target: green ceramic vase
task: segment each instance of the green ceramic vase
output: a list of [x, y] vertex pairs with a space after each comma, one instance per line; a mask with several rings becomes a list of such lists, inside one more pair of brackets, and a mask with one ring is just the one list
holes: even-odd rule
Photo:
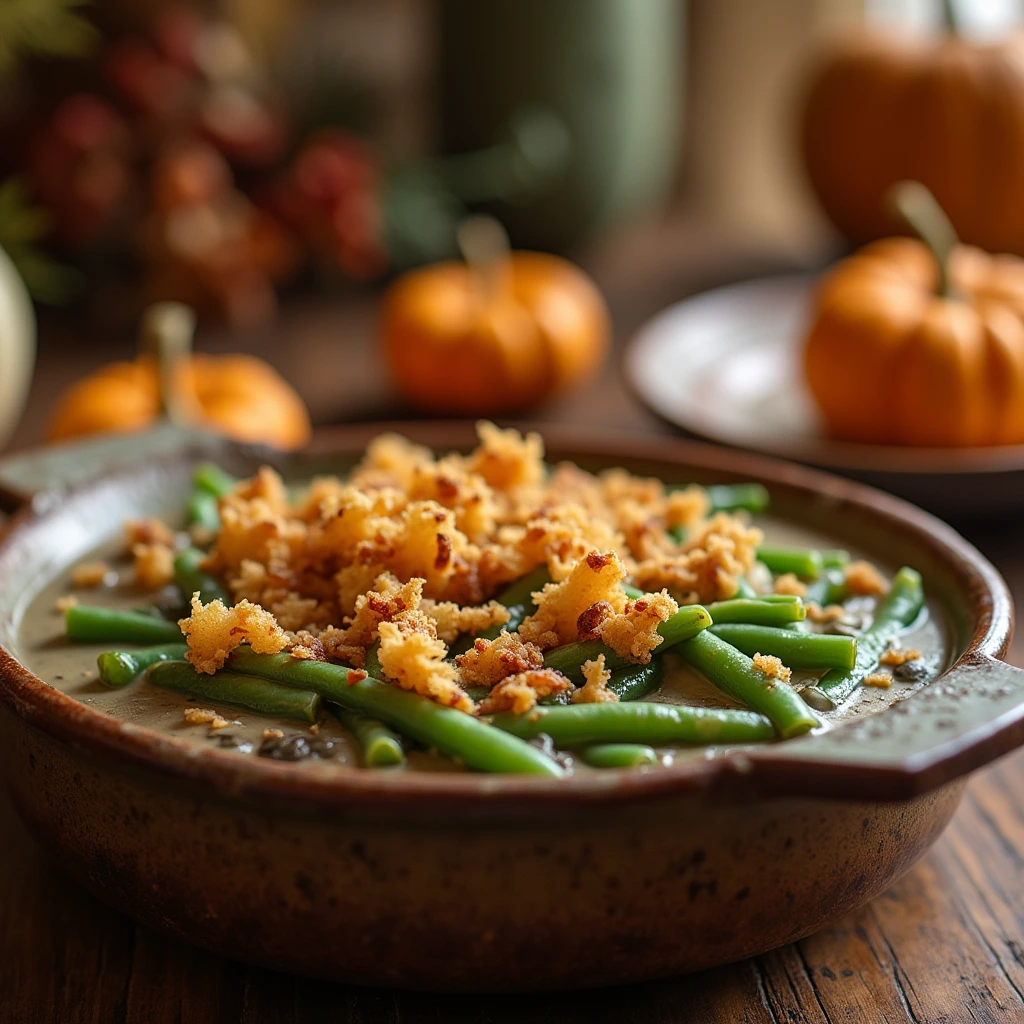
[[564, 127], [565, 155], [548, 179], [522, 194], [487, 206], [505, 223], [516, 246], [560, 249], [619, 219], [662, 201], [670, 184], [680, 142], [683, 77], [683, 4], [681, 0], [443, 0], [439, 5], [438, 81], [441, 149], [448, 155], [483, 149], [498, 140], [516, 119], [538, 111], [553, 116]]

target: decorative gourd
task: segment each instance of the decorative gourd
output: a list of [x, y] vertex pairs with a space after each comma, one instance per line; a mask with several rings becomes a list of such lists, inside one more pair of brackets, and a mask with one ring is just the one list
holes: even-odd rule
[[29, 295], [14, 264], [4, 251], [0, 248], [0, 448], [4, 444], [17, 423], [29, 390], [35, 354], [35, 316]]
[[291, 386], [265, 362], [249, 355], [193, 355], [190, 351], [194, 319], [190, 309], [176, 303], [160, 303], [148, 309], [142, 336], [144, 350], [135, 361], [112, 363], [71, 386], [57, 402], [49, 425], [48, 438], [55, 441], [98, 433], [139, 431], [153, 425], [163, 413], [178, 423], [208, 427], [242, 442], [261, 443], [285, 450], [299, 448], [308, 441], [311, 430], [307, 409]]
[[994, 252], [1024, 252], [1024, 35], [1014, 34], [994, 42], [971, 42], [956, 34], [951, 4], [946, 3], [948, 31], [935, 38], [899, 34], [890, 27], [885, 31], [844, 36], [833, 46], [812, 78], [802, 118], [802, 155], [811, 184], [829, 218], [850, 240], [861, 243], [901, 232], [902, 226], [883, 205], [887, 189], [900, 180], [919, 180], [933, 192], [964, 241]]
[[460, 227], [459, 238], [466, 262], [443, 262], [407, 274], [394, 283], [385, 298], [382, 319], [382, 343], [393, 377], [404, 398], [429, 413], [465, 415], [496, 415], [524, 409], [590, 377], [604, 361], [609, 339], [609, 316], [603, 299], [593, 281], [574, 264], [549, 254], [510, 251], [502, 227], [489, 218], [472, 218]]
[[1010, 255], [992, 256], [976, 248], [958, 245], [955, 233], [929, 191], [918, 183], [903, 183], [894, 190], [894, 199], [905, 218], [926, 241], [892, 237], [869, 245], [835, 267], [819, 285], [814, 318], [804, 349], [807, 382], [832, 434], [845, 440], [899, 445], [958, 447], [1024, 443], [1024, 261]]

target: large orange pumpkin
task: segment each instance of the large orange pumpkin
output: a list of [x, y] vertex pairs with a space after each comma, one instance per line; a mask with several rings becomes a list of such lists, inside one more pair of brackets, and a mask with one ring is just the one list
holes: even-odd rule
[[844, 440], [917, 446], [979, 446], [1024, 443], [1024, 261], [1014, 256], [991, 256], [976, 247], [958, 246], [950, 232], [950, 245], [931, 248], [917, 239], [891, 238], [873, 243], [839, 264], [821, 281], [804, 355], [807, 381], [831, 432]]
[[439, 263], [407, 274], [394, 283], [385, 298], [382, 319], [382, 343], [393, 377], [404, 398], [429, 413], [465, 415], [496, 415], [525, 409], [593, 375], [606, 355], [611, 330], [607, 308], [595, 284], [578, 266], [556, 256], [532, 252], [508, 252], [493, 235], [501, 226], [480, 226], [488, 258]]
[[885, 191], [896, 181], [914, 179], [928, 186], [945, 209], [962, 239], [991, 251], [1024, 253], [1024, 48], [1024, 34], [986, 43], [967, 41], [951, 30], [937, 37], [903, 35], [891, 30], [843, 37], [827, 52], [811, 81], [802, 118], [802, 151], [810, 182], [830, 220], [852, 241], [864, 242], [900, 232], [903, 227], [884, 206]]

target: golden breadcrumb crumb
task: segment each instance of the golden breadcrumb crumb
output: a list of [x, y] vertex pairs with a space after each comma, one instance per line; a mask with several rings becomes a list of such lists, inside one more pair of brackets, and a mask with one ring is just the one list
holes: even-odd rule
[[410, 611], [397, 616], [394, 621], [382, 621], [379, 626], [379, 661], [386, 676], [400, 687], [430, 698], [444, 705], [468, 712], [473, 710], [473, 703], [460, 685], [455, 665], [445, 660], [448, 648], [436, 635], [432, 622], [422, 612]]
[[[626, 660], [644, 663], [661, 642], [658, 626], [677, 611], [678, 603], [708, 602], [736, 595], [739, 580], [754, 569], [762, 534], [741, 516], [711, 512], [703, 487], [668, 488], [659, 480], [614, 468], [595, 475], [569, 463], [547, 466], [540, 437], [481, 423], [475, 452], [440, 456], [393, 434], [377, 437], [347, 479], [319, 476], [295, 499], [275, 470], [265, 467], [218, 500], [220, 524], [203, 567], [221, 579], [236, 606], [193, 604], [192, 614], [181, 623], [189, 642], [188, 660], [200, 671], [214, 672], [240, 642], [267, 653], [287, 649], [294, 657], [335, 662], [363, 670], [369, 648], [379, 641], [380, 674], [392, 683], [464, 711], [474, 710], [464, 686], [496, 687], [511, 677], [542, 671], [544, 649], [580, 639], [601, 640]], [[534, 594], [535, 608], [516, 635], [478, 641], [454, 663], [445, 660], [458, 635], [478, 634], [508, 622], [508, 610], [493, 599], [508, 584], [537, 569], [544, 569], [552, 580]], [[154, 582], [165, 577], [173, 533], [157, 519], [127, 526], [130, 545], [139, 545], [137, 574]], [[490, 706], [522, 706], [538, 690], [516, 679], [490, 698]], [[586, 698], [605, 693], [595, 664]], [[622, 586], [627, 580], [647, 593], [630, 601]], [[682, 543], [671, 531], [683, 530]]]
[[793, 671], [783, 663], [777, 656], [755, 653], [752, 659], [754, 667], [762, 672], [771, 679], [776, 679], [783, 682], [789, 682]]
[[605, 666], [605, 655], [601, 653], [596, 660], [588, 660], [581, 666], [585, 682], [583, 686], [572, 693], [571, 700], [573, 704], [615, 702], [619, 700], [618, 695], [608, 689], [607, 685], [611, 677], [611, 672]]
[[482, 421], [476, 425], [481, 444], [468, 460], [469, 471], [480, 475], [489, 486], [503, 492], [513, 492], [521, 488], [540, 485], [545, 475], [543, 439], [534, 432], [523, 436], [513, 429], [502, 430], [490, 422]]
[[266, 727], [262, 733], [262, 739], [266, 740], [271, 739], [278, 739], [283, 738], [284, 734], [283, 730], [275, 728]]
[[381, 622], [390, 621], [403, 614], [420, 608], [425, 580], [416, 576], [403, 584], [393, 573], [385, 572], [376, 577], [371, 588], [356, 599], [354, 613], [347, 628], [330, 634], [334, 643], [343, 636], [344, 642], [353, 645], [368, 646], [376, 640]]
[[193, 708], [187, 708], [184, 712], [184, 720], [189, 725], [209, 725], [211, 730], [220, 730], [228, 727], [231, 723], [217, 712], [209, 709]]
[[806, 604], [806, 616], [811, 622], [823, 624], [833, 622], [842, 618], [845, 614], [845, 610], [840, 604], [832, 604], [823, 608], [815, 602], [810, 602]]
[[864, 685], [871, 687], [883, 689], [887, 689], [891, 687], [893, 678], [890, 672], [876, 672], [866, 675], [863, 679]]
[[132, 546], [135, 580], [137, 585], [146, 590], [157, 590], [171, 583], [174, 578], [174, 552], [171, 547], [161, 542], [137, 542]]
[[[332, 660], [341, 662], [355, 668], [365, 668], [367, 648], [348, 643], [346, 639], [346, 630], [330, 626], [317, 636], [314, 642], [296, 644], [293, 652], [296, 656], [321, 660], [317, 654], [318, 649], [323, 653], [323, 660]], [[304, 631], [296, 636], [308, 636]]]
[[845, 578], [846, 586], [852, 594], [862, 596], [881, 595], [886, 593], [889, 588], [888, 584], [877, 568], [867, 561], [854, 561], [847, 565], [845, 571]]
[[392, 489], [397, 490], [410, 490], [417, 472], [433, 463], [433, 456], [428, 448], [415, 444], [403, 436], [392, 433], [379, 435], [369, 443], [363, 459], [350, 476], [351, 483], [368, 490]]
[[310, 725], [308, 730], [310, 734], [316, 735], [320, 732], [320, 727], [318, 723], [314, 723]]
[[448, 644], [452, 643], [460, 633], [479, 634], [496, 625], [503, 625], [509, 621], [509, 610], [497, 601], [492, 601], [476, 606], [460, 606], [452, 602], [436, 602], [425, 598], [420, 604], [420, 610], [434, 622], [438, 636]]
[[71, 581], [73, 586], [84, 589], [92, 589], [103, 585], [111, 571], [110, 566], [103, 560], [94, 560], [77, 565], [71, 572]]
[[692, 485], [687, 488], [670, 492], [666, 498], [664, 520], [669, 528], [680, 527], [688, 531], [705, 519], [710, 511], [710, 502], [704, 488]]
[[739, 579], [747, 574], [755, 562], [757, 549], [763, 539], [761, 531], [726, 513], [719, 513], [700, 526], [676, 553], [671, 553], [639, 562], [632, 574], [636, 584], [646, 591], [665, 589], [681, 603], [708, 603], [736, 596]]
[[511, 711], [516, 714], [522, 714], [532, 709], [539, 699], [554, 694], [572, 690], [572, 684], [564, 675], [552, 669], [531, 670], [506, 677], [493, 688], [488, 696], [477, 706], [480, 714], [491, 714], [503, 711]]
[[[286, 648], [290, 656], [303, 660], [327, 661], [328, 657], [323, 643], [319, 637], [307, 631], [300, 631], [292, 635]], [[360, 654], [365, 658], [365, 653], [362, 648], [358, 648]]]
[[287, 490], [279, 474], [268, 466], [262, 466], [253, 477], [248, 480], [240, 481], [235, 487], [233, 493], [248, 500], [261, 500], [271, 510], [278, 513], [282, 513], [288, 509], [288, 497]]
[[79, 602], [78, 596], [68, 594], [58, 597], [55, 603], [56, 611], [61, 613], [65, 612], [71, 607], [76, 606]]
[[207, 548], [214, 540], [216, 536], [216, 531], [198, 523], [189, 524], [188, 531], [188, 535], [191, 542], [194, 546], [202, 548]]
[[229, 609], [219, 598], [204, 606], [196, 592], [191, 599], [191, 616], [181, 619], [178, 623], [188, 643], [187, 659], [199, 672], [211, 674], [224, 665], [230, 652], [243, 643], [248, 643], [256, 653], [276, 654], [287, 646], [288, 638], [270, 613], [258, 606], [244, 600]]
[[807, 586], [799, 580], [795, 573], [785, 573], [776, 578], [774, 584], [774, 593], [802, 597], [807, 593]]
[[165, 523], [158, 519], [152, 518], [129, 520], [124, 524], [126, 539], [126, 551], [132, 552], [136, 544], [159, 544], [172, 548], [175, 544], [175, 534]]
[[518, 635], [502, 631], [495, 640], [477, 639], [471, 649], [455, 658], [463, 685], [492, 687], [504, 677], [539, 670], [543, 665], [543, 654], [537, 646], [524, 640]]
[[[347, 481], [318, 477], [292, 506], [280, 478], [267, 468], [220, 500], [221, 526], [206, 566], [225, 580], [234, 598], [261, 604], [286, 631], [344, 629], [344, 617], [357, 614], [356, 602], [387, 572], [403, 584], [415, 577], [423, 580], [422, 598], [441, 604], [488, 608], [487, 598], [538, 566], [545, 566], [556, 583], [566, 581], [580, 561], [593, 551], [614, 551], [621, 565], [645, 591], [668, 590], [676, 599], [709, 601], [736, 593], [736, 579], [752, 565], [760, 533], [723, 512], [706, 521], [707, 497], [701, 488], [667, 491], [662, 482], [613, 469], [596, 476], [566, 463], [547, 473], [540, 439], [480, 424], [480, 447], [468, 456], [453, 454], [435, 460], [429, 451], [394, 436], [378, 437]], [[686, 525], [691, 538], [681, 547], [665, 531], [674, 525]], [[446, 638], [454, 626], [437, 618], [440, 634]], [[612, 611], [622, 613], [621, 594]]]
[[628, 601], [624, 613], [611, 615], [602, 622], [600, 629], [600, 639], [622, 657], [634, 662], [644, 664], [649, 663], [653, 650], [664, 641], [658, 631], [658, 626], [677, 612], [679, 606], [666, 590], [659, 593], [645, 595], [641, 598]]
[[537, 610], [522, 622], [518, 631], [522, 637], [544, 649], [576, 641], [579, 637], [579, 620], [594, 605], [602, 605], [609, 615], [626, 611], [627, 598], [622, 586], [627, 573], [616, 551], [600, 552], [592, 551], [578, 562], [568, 577], [561, 582], [548, 584], [539, 592], [533, 594]]
[[905, 648], [890, 648], [883, 653], [879, 660], [881, 665], [892, 666], [898, 666], [910, 661], [916, 660], [921, 657], [921, 652], [915, 649], [906, 649]]

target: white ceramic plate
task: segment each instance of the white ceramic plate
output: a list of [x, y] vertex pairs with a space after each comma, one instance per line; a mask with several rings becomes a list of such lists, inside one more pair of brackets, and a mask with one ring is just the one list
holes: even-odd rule
[[756, 280], [709, 291], [671, 306], [644, 325], [627, 348], [625, 363], [626, 376], [637, 395], [659, 416], [690, 434], [726, 444], [833, 469], [900, 494], [934, 510], [950, 514], [1006, 511], [1024, 508], [1024, 445], [973, 449], [931, 449], [852, 444], [828, 439], [803, 381], [800, 360], [813, 278], [801, 275]]

